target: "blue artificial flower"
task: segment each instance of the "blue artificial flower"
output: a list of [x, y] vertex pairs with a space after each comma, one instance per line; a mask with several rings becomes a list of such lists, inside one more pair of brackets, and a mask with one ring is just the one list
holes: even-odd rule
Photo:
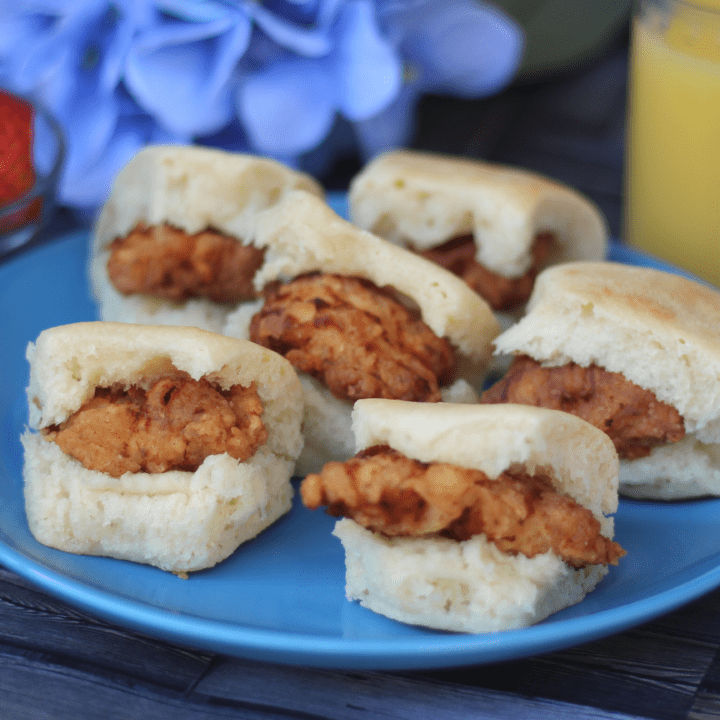
[[256, 70], [250, 68], [241, 75], [237, 100], [238, 114], [245, 125], [252, 145], [264, 153], [286, 156], [299, 155], [317, 146], [329, 132], [338, 112], [351, 121], [366, 119], [385, 109], [397, 95], [401, 84], [402, 64], [396, 52], [378, 32], [374, 3], [367, 0], [354, 0], [343, 4], [327, 32], [336, 39], [328, 54], [317, 58], [294, 55], [283, 57]]
[[81, 0], [77, 2], [22, 0], [10, 10], [0, 12], [0, 78], [9, 89], [35, 96], [55, 114], [65, 133], [67, 147], [66, 162], [59, 192], [60, 201], [79, 207], [95, 207], [107, 196], [113, 176], [139, 148], [156, 138], [190, 143], [191, 137], [180, 138], [160, 129], [158, 124], [138, 107], [128, 112], [128, 96], [122, 84], [125, 62], [132, 40], [141, 28], [149, 26], [154, 22], [153, 9], [142, 2], [125, 1], [110, 3], [99, 0]]
[[191, 137], [214, 131], [230, 122], [234, 113], [232, 87], [233, 71], [239, 60], [247, 51], [252, 30], [252, 23], [246, 14], [235, 11], [212, 20], [200, 22], [185, 22], [163, 18], [154, 26], [137, 35], [128, 52], [125, 65], [125, 82], [131, 94], [140, 105], [163, 126], [180, 135]]
[[78, 208], [94, 208], [106, 198], [113, 176], [142, 145], [158, 142], [214, 144], [232, 150], [264, 154], [307, 169], [331, 161], [338, 147], [354, 145], [365, 157], [409, 141], [417, 98], [429, 91], [475, 98], [498, 91], [512, 79], [522, 53], [522, 33], [504, 14], [471, 0], [145, 0], [0, 0], [0, 83], [12, 90], [34, 95], [56, 114], [67, 136], [67, 162], [60, 188], [60, 201]]

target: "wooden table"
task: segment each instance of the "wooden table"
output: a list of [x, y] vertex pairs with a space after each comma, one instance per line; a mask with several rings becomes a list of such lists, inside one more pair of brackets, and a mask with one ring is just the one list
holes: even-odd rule
[[[720, 717], [720, 589], [656, 620], [605, 639], [558, 652], [515, 661], [420, 672], [339, 671], [269, 664], [190, 649], [146, 637], [96, 619], [38, 590], [14, 573], [0, 569], [0, 717], [10, 720], [126, 720], [130, 718], [188, 720], [230, 718], [267, 719], [461, 719], [623, 718], [694, 719]], [[514, 87], [496, 98], [475, 102], [429, 99], [422, 104], [417, 147], [466, 154], [531, 167], [572, 184], [592, 197], [606, 214], [614, 235], [619, 235], [626, 58], [622, 42], [603, 59], [575, 75], [537, 84]], [[73, 224], [62, 211], [54, 224], [55, 232]], [[452, 121], [454, 133], [442, 131]]]
[[40, 592], [12, 573], [0, 570], [0, 716], [9, 720], [128, 720], [133, 717], [151, 720], [269, 719], [416, 720], [423, 718], [518, 720], [623, 718], [694, 719], [720, 717], [720, 591], [713, 592], [673, 613], [629, 631], [568, 650], [517, 661], [424, 672], [386, 672], [325, 670], [263, 663], [182, 648], [106, 624]]

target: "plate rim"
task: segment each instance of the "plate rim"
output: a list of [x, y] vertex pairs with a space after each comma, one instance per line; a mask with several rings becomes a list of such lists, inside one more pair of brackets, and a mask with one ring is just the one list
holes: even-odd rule
[[3, 530], [0, 534], [0, 563], [33, 585], [68, 604], [121, 627], [176, 644], [242, 658], [328, 668], [376, 670], [415, 670], [504, 661], [563, 649], [609, 636], [652, 620], [699, 598], [720, 585], [720, 562], [700, 574], [673, 587], [626, 604], [581, 616], [519, 629], [482, 634], [445, 633], [432, 631], [425, 635], [391, 639], [340, 638], [250, 627], [228, 621], [210, 619], [161, 608], [83, 583], [12, 548], [6, 541], [7, 534]]

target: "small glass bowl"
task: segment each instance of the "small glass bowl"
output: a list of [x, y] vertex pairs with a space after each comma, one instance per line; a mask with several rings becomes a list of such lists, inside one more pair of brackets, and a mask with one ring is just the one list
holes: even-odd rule
[[62, 130], [59, 124], [49, 111], [32, 100], [18, 96], [33, 107], [33, 116], [32, 157], [35, 174], [34, 186], [21, 196], [8, 203], [0, 204], [0, 259], [31, 243], [46, 226], [53, 215], [55, 209], [57, 188], [65, 154], [65, 144]]

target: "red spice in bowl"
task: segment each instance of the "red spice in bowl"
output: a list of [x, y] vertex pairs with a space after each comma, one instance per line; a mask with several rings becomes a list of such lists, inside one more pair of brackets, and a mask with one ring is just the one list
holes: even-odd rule
[[[61, 168], [64, 152], [62, 134], [57, 123], [46, 110], [34, 105], [31, 101], [0, 89], [0, 253], [4, 254], [30, 242], [42, 226], [55, 202], [55, 191]], [[42, 134], [44, 141], [40, 148], [36, 147], [38, 131]]]
[[0, 125], [0, 203], [6, 204], [18, 199], [32, 187], [35, 181], [35, 174], [32, 158], [32, 135], [33, 107], [27, 101], [0, 90], [0, 117], [2, 121]]

